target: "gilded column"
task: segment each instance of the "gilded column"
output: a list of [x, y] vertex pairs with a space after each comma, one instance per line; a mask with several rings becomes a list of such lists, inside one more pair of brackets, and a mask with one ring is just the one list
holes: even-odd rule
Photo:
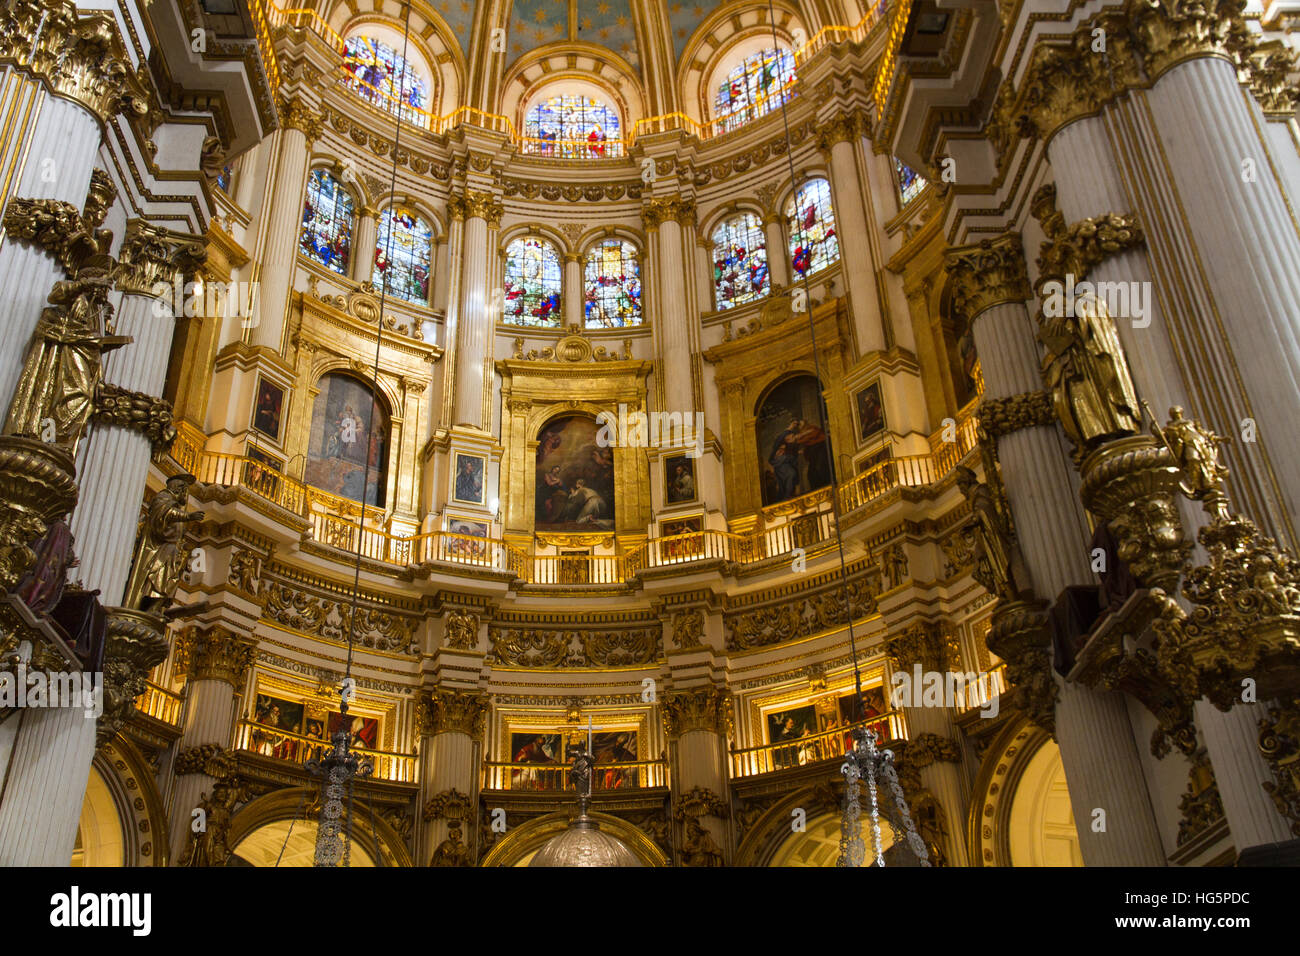
[[99, 588], [104, 605], [120, 605], [129, 570], [128, 556], [136, 536], [138, 511], [153, 450], [168, 446], [173, 433], [170, 407], [161, 399], [175, 323], [173, 294], [206, 258], [201, 240], [159, 229], [141, 220], [129, 221], [114, 280], [123, 297], [117, 313], [117, 332], [132, 337], [133, 343], [110, 354], [105, 363], [103, 384], [91, 435], [82, 448], [78, 470], [80, 497], [71, 522], [80, 561], [79, 575], [89, 589]]
[[454, 391], [455, 413], [453, 424], [485, 432], [492, 424], [485, 415], [487, 387], [491, 373], [491, 341], [495, 317], [489, 314], [489, 258], [495, 254], [489, 247], [489, 229], [495, 231], [504, 212], [502, 202], [491, 194], [470, 189], [462, 199], [453, 200], [453, 214], [463, 220], [460, 285], [454, 344]]
[[667, 693], [660, 699], [661, 713], [669, 745], [674, 815], [680, 825], [677, 847], [679, 864], [707, 865], [714, 848], [720, 856], [716, 866], [730, 860], [731, 852], [725, 806], [727, 795], [727, 743], [731, 718], [731, 699], [724, 690], [711, 687]]
[[[905, 770], [917, 770], [921, 782], [937, 802], [941, 817], [933, 823], [939, 832], [926, 832], [931, 826], [919, 805], [913, 818], [923, 836], [943, 847], [945, 865], [968, 866], [965, 825], [969, 796], [960, 764], [961, 754], [950, 703], [941, 701], [939, 706], [902, 706], [910, 737], [904, 752]], [[946, 634], [939, 622], [918, 622], [906, 628], [887, 645], [894, 669], [913, 675], [915, 668], [942, 676], [959, 667], [960, 653], [955, 638]], [[912, 700], [922, 699], [914, 678]], [[909, 798], [921, 796], [908, 794]]]
[[351, 278], [358, 283], [370, 282], [372, 278], [377, 243], [378, 225], [380, 213], [375, 207], [363, 206], [357, 212], [357, 226], [350, 267]]
[[274, 185], [264, 240], [260, 273], [255, 277], [260, 284], [256, 322], [248, 334], [252, 345], [280, 352], [299, 246], [311, 145], [323, 132], [323, 118], [298, 97], [281, 104], [281, 128], [277, 133], [279, 144], [274, 175], [268, 178]]
[[[419, 776], [422, 825], [417, 831], [416, 860], [418, 865], [428, 865], [434, 853], [448, 838], [454, 816], [449, 816], [440, 804], [449, 798], [439, 795], [458, 794], [469, 799], [471, 821], [479, 790], [479, 768], [489, 703], [485, 695], [466, 691], [438, 689], [421, 702], [417, 711], [417, 725], [420, 736]], [[467, 831], [463, 836], [467, 844], [472, 842], [476, 834]]]
[[219, 624], [204, 630], [192, 626], [182, 635], [177, 652], [177, 672], [186, 678], [183, 729], [177, 744], [173, 786], [168, 817], [171, 822], [171, 859], [181, 862], [190, 843], [192, 812], [201, 805], [201, 793], [211, 794], [215, 778], [210, 772], [209, 760], [233, 747], [238, 704], [248, 671], [255, 659], [256, 641]]
[[656, 318], [655, 327], [659, 362], [655, 372], [660, 392], [657, 404], [661, 410], [688, 412], [696, 410], [695, 368], [692, 353], [692, 330], [698, 328], [698, 316], [686, 297], [685, 271], [687, 267], [683, 244], [683, 225], [693, 225], [695, 210], [693, 201], [676, 197], [653, 199], [642, 211], [643, 220], [650, 237]]
[[[954, 284], [955, 308], [969, 317], [985, 380], [985, 407], [980, 416], [993, 424], [1015, 528], [1036, 594], [1054, 599], [1068, 586], [1093, 581], [1088, 557], [1090, 537], [1067, 462], [1063, 440], [1042, 387], [1033, 328], [1024, 303], [1031, 295], [1020, 238], [1013, 233], [950, 251], [946, 267]], [[1120, 694], [1102, 694], [1067, 682], [1060, 687], [1054, 713], [1055, 731], [1069, 785], [1073, 812], [1085, 861], [1090, 865], [1165, 865], [1166, 860], [1148, 796], [1125, 701]], [[1092, 829], [1096, 809], [1104, 809], [1109, 829], [1101, 833]], [[1050, 651], [1042, 647], [1041, 670], [1050, 658]]]

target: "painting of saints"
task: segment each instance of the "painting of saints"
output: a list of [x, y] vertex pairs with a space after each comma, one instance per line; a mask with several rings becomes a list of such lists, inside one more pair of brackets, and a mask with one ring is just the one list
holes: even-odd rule
[[535, 468], [535, 505], [534, 522], [536, 530], [549, 532], [613, 530], [615, 526], [614, 462], [612, 448], [600, 446], [597, 441], [598, 427], [594, 419], [583, 416], [567, 416], [550, 421], [539, 434]]
[[811, 493], [829, 485], [832, 480], [830, 439], [822, 423], [825, 419], [820, 390], [814, 377], [805, 375], [786, 380], [771, 390], [759, 406], [756, 425], [759, 459], [762, 464], [762, 500], [764, 505], [774, 504]]
[[373, 505], [383, 505], [386, 491], [388, 416], [383, 405], [362, 382], [343, 374], [331, 373], [322, 377], [313, 407], [305, 476], [306, 483], [331, 493]]

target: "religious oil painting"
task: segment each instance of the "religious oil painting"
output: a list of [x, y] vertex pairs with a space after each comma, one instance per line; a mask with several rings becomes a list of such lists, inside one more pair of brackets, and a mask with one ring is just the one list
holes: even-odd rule
[[598, 427], [594, 419], [583, 416], [566, 416], [549, 421], [538, 436], [535, 482], [535, 530], [541, 532], [589, 532], [599, 530], [611, 531], [615, 526], [614, 449], [601, 446], [597, 441]]
[[818, 731], [816, 709], [810, 704], [789, 709], [767, 713], [768, 741], [773, 744], [787, 743], [803, 737], [815, 735]]
[[284, 399], [284, 391], [279, 385], [259, 376], [254, 408], [253, 427], [274, 441], [279, 441]]
[[314, 404], [305, 474], [307, 484], [353, 500], [381, 506], [385, 503], [389, 418], [383, 402], [373, 397], [368, 387], [358, 380], [347, 375], [331, 373], [322, 377]]
[[762, 501], [765, 506], [793, 499], [828, 486], [831, 481], [831, 442], [821, 423], [825, 419], [820, 387], [813, 376], [803, 375], [785, 380], [769, 391], [757, 410], [756, 433], [757, 449], [762, 470]]
[[300, 740], [287, 735], [301, 732], [304, 719], [304, 705], [300, 702], [294, 702], [267, 695], [258, 694], [255, 699], [254, 720], [259, 726], [253, 730], [250, 741], [253, 750], [261, 754], [279, 759], [295, 760], [299, 758]]
[[[591, 738], [591, 750], [597, 764], [593, 778], [593, 788], [598, 789], [622, 789], [639, 786], [638, 768], [610, 766], [638, 761], [638, 741], [635, 729], [611, 731], [595, 731]], [[586, 734], [569, 742], [566, 748], [566, 762], [571, 762], [576, 747], [586, 746]]]
[[453, 498], [458, 501], [480, 505], [484, 503], [484, 481], [486, 462], [483, 457], [457, 452], [455, 456], [455, 471], [453, 483]]
[[487, 552], [487, 539], [489, 535], [489, 525], [485, 522], [449, 516], [447, 520], [447, 532], [454, 537], [447, 538], [447, 549], [453, 560], [476, 560], [484, 558]]
[[350, 746], [367, 750], [379, 750], [379, 719], [350, 714], [346, 716], [338, 712], [330, 712], [328, 716], [328, 733], [331, 740], [334, 734], [346, 728], [349, 732], [349, 742]]
[[887, 447], [863, 457], [856, 462], [856, 474], [861, 475], [892, 459], [892, 450]]
[[885, 429], [884, 407], [882, 402], [879, 382], [872, 382], [855, 395], [860, 441], [866, 441]]
[[703, 528], [703, 516], [692, 516], [685, 518], [661, 521], [660, 526], [660, 555], [663, 560], [678, 560], [701, 555], [703, 548], [702, 532]]
[[664, 463], [666, 487], [665, 492], [665, 502], [669, 505], [695, 501], [697, 497], [694, 459], [685, 455], [677, 455], [666, 458]]
[[[887, 714], [888, 709], [883, 686], [863, 688], [862, 714], [855, 719], [868, 721], [867, 727], [875, 732], [879, 741], [883, 742], [891, 739], [888, 719], [873, 721], [873, 719]], [[848, 726], [854, 723], [857, 709], [854, 692], [841, 696], [838, 700], [839, 726]]]
[[245, 451], [244, 480], [245, 486], [262, 496], [274, 500], [279, 489], [280, 475], [283, 469], [283, 462], [278, 458], [250, 444]]
[[[512, 733], [510, 747], [511, 763], [521, 765], [511, 769], [510, 789], [554, 789], [562, 785], [563, 775], [558, 769], [564, 765], [564, 750], [561, 734], [530, 731]], [[550, 771], [540, 769], [547, 766], [558, 768]]]

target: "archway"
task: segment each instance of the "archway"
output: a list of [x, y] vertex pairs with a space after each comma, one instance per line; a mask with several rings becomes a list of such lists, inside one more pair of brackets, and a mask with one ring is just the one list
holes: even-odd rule
[[[571, 812], [566, 809], [535, 818], [512, 828], [494, 844], [482, 861], [484, 867], [525, 867], [546, 842], [569, 827]], [[668, 866], [668, 859], [662, 851], [644, 831], [617, 817], [589, 810], [589, 815], [598, 822], [603, 831], [621, 841], [634, 853], [644, 866], [652, 867]]]
[[[232, 818], [226, 842], [232, 849], [231, 865], [276, 866], [305, 866], [312, 866], [317, 828], [314, 811], [303, 812], [319, 800], [319, 789], [312, 787], [277, 790], [249, 802]], [[382, 818], [379, 810], [356, 798], [352, 811], [352, 838], [350, 866], [414, 866], [407, 844]]]

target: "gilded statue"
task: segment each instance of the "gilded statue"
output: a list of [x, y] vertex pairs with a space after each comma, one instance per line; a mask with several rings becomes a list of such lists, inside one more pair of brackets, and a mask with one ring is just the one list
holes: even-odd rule
[[1139, 404], [1124, 353], [1113, 322], [1101, 300], [1090, 298], [1080, 301], [1063, 316], [1043, 318], [1038, 335], [1046, 348], [1043, 364], [1044, 379], [1052, 395], [1054, 409], [1067, 436], [1081, 455], [1110, 439], [1137, 434], [1141, 425]]
[[203, 520], [204, 512], [187, 513], [188, 489], [195, 479], [192, 475], [182, 474], [169, 478], [164, 489], [155, 494], [148, 504], [146, 514], [140, 525], [134, 565], [128, 582], [124, 604], [126, 608], [155, 614], [162, 613], [172, 602], [174, 594], [188, 563], [189, 553], [182, 545], [189, 524]]
[[1170, 419], [1162, 429], [1151, 414], [1151, 433], [1172, 455], [1181, 474], [1180, 488], [1187, 497], [1202, 502], [1211, 517], [1227, 519], [1228, 515], [1227, 498], [1221, 487], [1229, 472], [1228, 468], [1220, 462], [1217, 445], [1228, 440], [1195, 421], [1185, 418], [1181, 406], [1172, 406], [1169, 410]]
[[191, 834], [190, 843], [178, 865], [192, 867], [212, 867], [225, 866], [231, 855], [227, 842], [228, 832], [236, 807], [250, 799], [246, 786], [240, 778], [232, 775], [218, 779], [214, 784], [211, 796], [200, 794], [200, 806], [205, 815], [205, 829], [201, 832]]
[[107, 272], [84, 270], [80, 278], [56, 282], [31, 339], [4, 428], [5, 433], [63, 444], [73, 456], [94, 411], [96, 391], [102, 376], [102, 353], [130, 342], [131, 338], [103, 334], [113, 310], [107, 299], [113, 283]]
[[462, 610], [452, 610], [448, 615], [445, 622], [446, 646], [451, 649], [471, 650], [475, 648], [478, 638], [478, 617], [470, 612]]
[[435, 850], [431, 859], [430, 865], [434, 867], [467, 867], [472, 865], [468, 846], [462, 841], [459, 827], [452, 827], [449, 832], [448, 838], [441, 842]]
[[684, 822], [684, 832], [682, 848], [682, 865], [689, 867], [720, 867], [724, 864], [721, 849], [696, 816], [688, 815]]
[[1010, 600], [1026, 598], [1032, 591], [1029, 575], [1013, 531], [988, 486], [978, 480], [976, 474], [967, 466], [959, 466], [955, 472], [957, 486], [965, 497], [971, 509], [970, 527], [975, 538], [976, 578], [986, 589], [1000, 597]]

